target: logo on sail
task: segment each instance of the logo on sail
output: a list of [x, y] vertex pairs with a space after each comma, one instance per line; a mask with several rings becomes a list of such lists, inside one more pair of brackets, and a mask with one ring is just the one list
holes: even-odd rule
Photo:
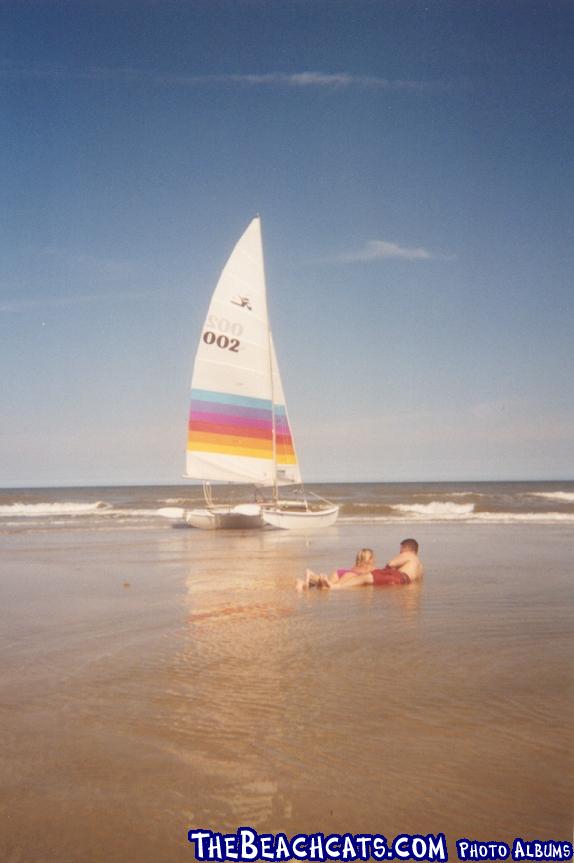
[[252, 311], [252, 307], [250, 301], [248, 297], [239, 296], [230, 300], [234, 304]]

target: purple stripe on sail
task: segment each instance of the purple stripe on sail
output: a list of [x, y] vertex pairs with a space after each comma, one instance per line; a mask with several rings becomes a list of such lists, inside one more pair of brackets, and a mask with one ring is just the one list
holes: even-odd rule
[[275, 426], [278, 433], [286, 434], [290, 433], [290, 428], [288, 423], [285, 417], [279, 417], [275, 416]]
[[195, 422], [208, 422], [216, 425], [218, 424], [230, 426], [234, 426], [238, 428], [254, 428], [271, 432], [272, 430], [272, 423], [271, 419], [254, 419], [249, 417], [239, 416], [232, 414], [226, 414], [192, 410], [190, 416], [190, 426]]
[[208, 402], [204, 400], [191, 399], [191, 410], [193, 414], [198, 413], [222, 414], [227, 417], [231, 416], [236, 417], [243, 417], [256, 420], [271, 420], [271, 410], [251, 408], [213, 402]]

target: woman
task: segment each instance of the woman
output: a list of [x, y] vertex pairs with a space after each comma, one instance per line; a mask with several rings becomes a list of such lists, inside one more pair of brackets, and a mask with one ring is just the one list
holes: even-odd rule
[[357, 582], [362, 583], [372, 583], [368, 581], [364, 582], [359, 580], [362, 576], [368, 576], [375, 568], [375, 556], [373, 550], [368, 548], [363, 548], [358, 551], [356, 555], [355, 564], [352, 568], [344, 568], [333, 571], [329, 577], [323, 574], [318, 574], [308, 568], [304, 579], [297, 580], [297, 589], [301, 590], [313, 587], [331, 587], [340, 582], [340, 579], [344, 585], [348, 580], [347, 576], [358, 576]]

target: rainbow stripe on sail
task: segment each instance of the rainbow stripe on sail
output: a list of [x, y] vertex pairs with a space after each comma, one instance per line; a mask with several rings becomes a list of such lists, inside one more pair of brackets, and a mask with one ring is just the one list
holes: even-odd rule
[[[192, 388], [188, 438], [188, 452], [206, 452], [273, 460], [273, 404], [268, 400]], [[277, 464], [297, 464], [291, 433], [284, 406], [274, 405]]]

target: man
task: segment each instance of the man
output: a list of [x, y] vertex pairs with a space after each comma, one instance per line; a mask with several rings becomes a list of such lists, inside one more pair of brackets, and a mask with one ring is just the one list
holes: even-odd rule
[[422, 564], [418, 556], [419, 544], [415, 539], [409, 538], [401, 542], [399, 555], [388, 562], [386, 568], [391, 568], [396, 569], [408, 576], [411, 582], [419, 580], [423, 577], [424, 572]]
[[[408, 584], [419, 580], [423, 577], [424, 571], [418, 553], [419, 546], [416, 540], [409, 538], [401, 542], [399, 555], [389, 561], [384, 569], [374, 569], [369, 572], [363, 573], [347, 572], [339, 576], [334, 575], [329, 577], [322, 575], [318, 576], [316, 583], [317, 588], [340, 589], [369, 585], [379, 586], [399, 584]], [[308, 579], [307, 586], [312, 586]]]

